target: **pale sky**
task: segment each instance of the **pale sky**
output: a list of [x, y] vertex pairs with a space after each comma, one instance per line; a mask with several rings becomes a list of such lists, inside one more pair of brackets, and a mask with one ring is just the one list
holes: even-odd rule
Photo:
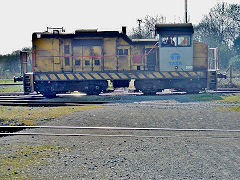
[[[117, 30], [121, 31], [121, 26], [126, 26], [129, 31], [132, 27], [136, 27], [138, 18], [142, 18], [148, 15], [153, 16], [158, 15], [162, 15], [166, 17], [167, 21], [173, 23], [183, 21], [184, 15], [184, 4], [185, 0], [147, 0], [143, 1], [137, 0], [122, 0], [118, 1], [110, 0], [69, 0], [65, 1], [57, 0], [43, 0], [39, 1], [33, 0], [0, 0], [0, 50], [0, 54], [10, 53], [14, 50], [22, 49], [24, 47], [31, 47], [31, 36], [33, 32], [38, 32], [45, 31], [47, 26], [56, 27], [64, 27], [67, 32], [73, 32], [77, 29], [82, 29]], [[191, 23], [196, 24], [200, 21], [203, 15], [207, 14], [212, 7], [219, 2], [240, 3], [240, 0], [188, 0], [188, 11]]]

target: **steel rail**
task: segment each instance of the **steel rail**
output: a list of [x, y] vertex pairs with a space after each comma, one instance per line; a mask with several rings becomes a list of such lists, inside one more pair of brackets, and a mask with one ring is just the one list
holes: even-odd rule
[[13, 99], [7, 100], [9, 99], [4, 100], [6, 99], [1, 99], [1, 96], [0, 99], [1, 101], [0, 102], [5, 103], [51, 103], [49, 104], [54, 103], [67, 103], [82, 104], [100, 104], [109, 103], [112, 101], [51, 101], [37, 100], [21, 99]]
[[240, 130], [236, 129], [237, 130], [229, 129], [190, 129], [184, 128], [186, 129], [172, 128], [146, 128], [128, 127], [94, 127], [88, 126], [84, 127], [74, 126], [0, 126], [0, 130], [2, 130], [4, 128], [8, 129], [11, 128], [31, 129], [37, 128], [58, 129], [78, 129], [99, 130], [131, 130], [148, 131], [153, 131], [151, 130], [158, 131], [188, 131], [203, 132], [201, 131], [207, 132], [205, 131], [214, 132], [240, 132]]
[[148, 136], [142, 135], [144, 136], [138, 135], [132, 135], [128, 134], [124, 135], [120, 134], [116, 135], [104, 134], [63, 134], [45, 133], [0, 133], [0, 136], [13, 135], [25, 135], [29, 136], [30, 135], [35, 136], [33, 135], [44, 136], [79, 136], [96, 137], [124, 137], [141, 138], [186, 138], [203, 139], [240, 139], [240, 137], [236, 136], [201, 136]]
[[48, 101], [30, 100], [23, 100], [19, 99], [11, 100], [1, 100], [1, 97], [0, 99], [0, 105], [5, 106], [47, 106], [76, 106], [93, 105], [97, 105], [101, 104], [110, 103], [110, 101], [54, 101]]
[[12, 86], [23, 85], [23, 83], [0, 83], [0, 86]]

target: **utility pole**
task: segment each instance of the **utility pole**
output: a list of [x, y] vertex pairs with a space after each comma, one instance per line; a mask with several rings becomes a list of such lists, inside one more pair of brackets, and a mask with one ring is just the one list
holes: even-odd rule
[[188, 20], [187, 16], [188, 12], [187, 14], [187, 0], [185, 0], [185, 23], [188, 23], [188, 21], [187, 18]]
[[142, 37], [141, 30], [141, 26], [142, 20], [141, 19], [137, 19], [139, 27], [139, 37], [141, 38]]

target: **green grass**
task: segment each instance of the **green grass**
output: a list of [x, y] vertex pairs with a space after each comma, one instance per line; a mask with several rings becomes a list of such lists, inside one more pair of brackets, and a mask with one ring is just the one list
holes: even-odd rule
[[67, 149], [59, 146], [53, 145], [33, 145], [19, 144], [13, 145], [7, 144], [9, 145], [3, 145], [0, 149], [12, 149], [10, 150], [12, 151], [8, 152], [1, 151], [0, 158], [0, 179], [34, 179], [34, 177], [31, 177], [31, 169], [34, 168], [40, 168], [48, 163], [51, 158], [52, 157], [56, 156], [59, 154], [64, 154]]
[[0, 83], [14, 83], [13, 79], [0, 79]]
[[[15, 92], [23, 92], [23, 86], [21, 85], [18, 86], [18, 85], [14, 86], [0, 86], [0, 93]], [[3, 84], [14, 83], [13, 79], [0, 79], [0, 84]]]
[[[240, 103], [240, 93], [233, 93], [231, 94], [201, 94], [191, 95], [191, 97], [193, 100], [200, 101], [212, 101], [225, 102], [236, 103]], [[223, 111], [240, 112], [240, 106], [225, 107], [221, 106], [220, 105], [219, 109]]]
[[37, 125], [41, 122], [44, 122], [49, 120], [54, 119], [67, 114], [78, 111], [85, 110], [93, 109], [102, 107], [103, 106], [95, 105], [89, 105], [84, 106], [71, 106], [51, 107], [24, 107], [18, 106], [20, 107], [12, 106], [0, 106], [0, 124], [18, 125], [22, 124], [27, 125]]
[[[15, 92], [23, 92], [23, 86], [21, 85], [7, 86], [8, 85], [4, 86], [0, 86], [0, 93]], [[0, 79], [0, 82], [1, 84], [14, 83], [13, 79]]]
[[23, 86], [21, 85], [17, 85], [15, 86], [0, 86], [0, 93], [17, 92], [23, 92]]
[[204, 93], [202, 94], [198, 94], [190, 95], [190, 98], [196, 101], [212, 101], [223, 100], [223, 96], [225, 95], [221, 94], [210, 94]]
[[224, 107], [222, 107], [222, 106], [218, 108], [221, 110], [226, 111], [239, 112], [240, 112], [240, 106]]
[[231, 102], [240, 103], [240, 93], [237, 93], [233, 94], [225, 94], [223, 97], [223, 101], [226, 102]]
[[191, 95], [190, 98], [196, 101], [212, 101], [229, 102], [235, 102], [240, 103], [240, 93], [224, 94], [209, 94], [205, 93], [203, 94], [199, 94]]

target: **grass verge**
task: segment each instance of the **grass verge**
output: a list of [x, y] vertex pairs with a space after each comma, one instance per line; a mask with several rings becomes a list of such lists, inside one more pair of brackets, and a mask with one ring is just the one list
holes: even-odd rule
[[[236, 103], [240, 103], [240, 93], [235, 93], [231, 94], [201, 94], [191, 95], [191, 98], [197, 101], [212, 101], [225, 102]], [[240, 106], [225, 107], [221, 106], [220, 105], [219, 109], [223, 111], [240, 112]]]
[[212, 101], [229, 102], [233, 102], [240, 103], [240, 93], [226, 94], [209, 94], [205, 93], [203, 94], [199, 94], [191, 95], [190, 98], [197, 101]]
[[[30, 174], [33, 174], [32, 170], [34, 169], [38, 169], [38, 170], [49, 162], [50, 158], [59, 155], [64, 154], [64, 153], [67, 149], [59, 146], [51, 145], [30, 145], [21, 144], [17, 145], [5, 145], [0, 147], [1, 152], [0, 157], [0, 179], [33, 179]], [[5, 152], [7, 151], [2, 150], [2, 148], [10, 150], [10, 151]]]
[[[0, 93], [9, 92], [23, 92], [23, 86], [21, 85], [7, 86], [8, 85], [4, 86], [0, 86]], [[14, 81], [10, 79], [0, 79], [0, 83], [4, 83], [2, 84], [9, 83], [14, 83]]]
[[0, 79], [0, 83], [14, 83], [13, 79]]
[[70, 113], [82, 110], [86, 110], [90, 109], [99, 108], [103, 106], [95, 105], [87, 105], [85, 106], [72, 106], [52, 107], [25, 107], [5, 106], [0, 106], [0, 125], [31, 125], [37, 125], [45, 122], [59, 117]]
[[219, 107], [220, 110], [225, 111], [238, 112], [240, 112], [240, 106], [224, 107], [220, 106], [222, 107]]

